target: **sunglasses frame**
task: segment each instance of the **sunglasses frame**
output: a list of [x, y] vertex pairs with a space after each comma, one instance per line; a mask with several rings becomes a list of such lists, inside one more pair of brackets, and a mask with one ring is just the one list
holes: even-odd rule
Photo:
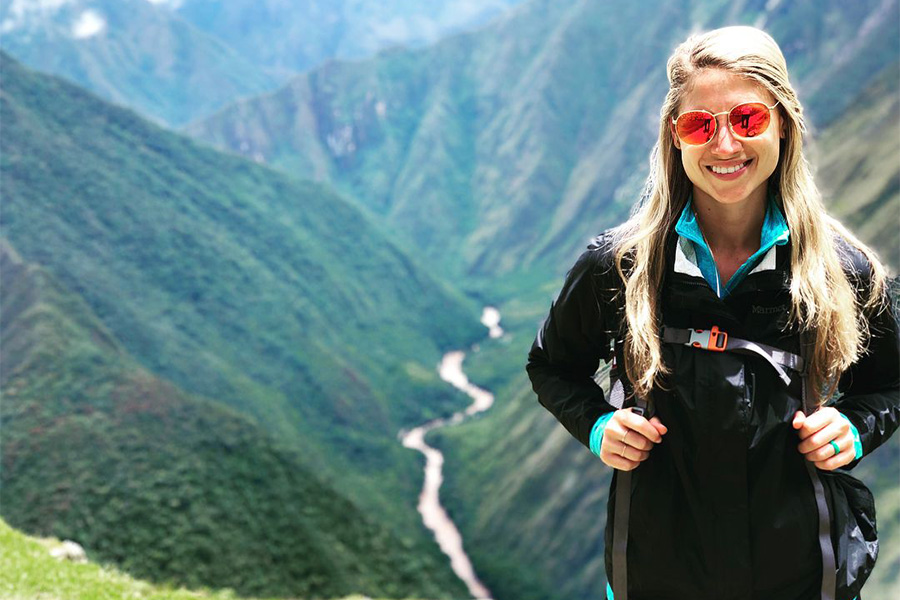
[[[751, 101], [739, 103], [727, 111], [717, 113], [713, 113], [704, 109], [696, 109], [683, 112], [676, 117], [672, 118], [673, 131], [678, 139], [684, 144], [692, 146], [702, 146], [707, 144], [715, 138], [718, 131], [718, 121], [717, 117], [721, 115], [729, 115], [737, 108], [750, 104], [758, 104], [764, 106], [770, 111], [776, 108], [780, 103], [778, 100], [774, 105], [770, 106], [761, 101]], [[712, 121], [715, 127], [712, 132], [709, 139], [705, 142], [697, 144], [691, 143], [685, 140], [678, 134], [677, 121], [683, 116], [692, 113], [704, 113], [712, 116]], [[741, 136], [735, 132], [730, 118], [726, 119], [727, 125], [733, 136], [742, 139], [753, 139], [759, 136]], [[765, 128], [759, 135], [765, 132], [771, 122], [771, 119]]]

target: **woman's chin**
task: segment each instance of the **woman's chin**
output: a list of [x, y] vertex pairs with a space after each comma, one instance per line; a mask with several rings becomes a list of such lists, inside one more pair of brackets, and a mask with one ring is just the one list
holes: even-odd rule
[[[752, 198], [765, 198], [765, 192], [766, 186], [762, 185], [752, 189], [744, 185], [738, 186], [710, 186], [705, 189], [699, 190], [701, 195], [706, 197], [719, 205], [739, 205]], [[696, 186], [695, 188], [695, 197], [698, 196]]]

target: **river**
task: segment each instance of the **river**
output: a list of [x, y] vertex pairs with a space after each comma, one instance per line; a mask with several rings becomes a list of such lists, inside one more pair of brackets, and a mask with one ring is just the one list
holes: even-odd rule
[[[472, 397], [472, 403], [463, 411], [458, 412], [447, 418], [435, 419], [407, 432], [401, 432], [403, 446], [422, 452], [426, 458], [424, 473], [424, 485], [419, 497], [418, 510], [426, 527], [432, 531], [441, 550], [450, 558], [452, 571], [466, 584], [473, 599], [491, 599], [491, 593], [478, 578], [470, 560], [463, 548], [462, 536], [440, 502], [439, 490], [443, 481], [442, 473], [444, 458], [441, 452], [427, 445], [424, 440], [426, 434], [435, 429], [460, 423], [471, 416], [489, 409], [495, 400], [491, 393], [470, 383], [462, 369], [465, 351], [453, 351], [445, 354], [438, 368], [440, 378]], [[481, 322], [488, 328], [491, 339], [501, 337], [504, 331], [499, 327], [500, 313], [494, 307], [486, 307], [483, 312]]]

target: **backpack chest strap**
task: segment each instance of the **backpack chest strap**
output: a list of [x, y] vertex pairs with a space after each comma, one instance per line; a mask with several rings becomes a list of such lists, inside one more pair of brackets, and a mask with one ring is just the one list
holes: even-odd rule
[[713, 326], [710, 330], [673, 328], [664, 326], [662, 330], [662, 338], [665, 343], [681, 344], [710, 351], [723, 352], [731, 352], [756, 355], [764, 359], [775, 369], [779, 376], [786, 385], [790, 385], [791, 379], [785, 369], [789, 369], [801, 374], [804, 374], [805, 362], [801, 356], [764, 344], [733, 337]]

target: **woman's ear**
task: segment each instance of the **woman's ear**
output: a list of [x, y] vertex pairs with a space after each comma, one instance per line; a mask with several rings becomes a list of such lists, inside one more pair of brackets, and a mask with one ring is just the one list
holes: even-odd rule
[[680, 140], [676, 132], [674, 123], [670, 123], [670, 130], [673, 142], [676, 148], [680, 150], [681, 146]]

